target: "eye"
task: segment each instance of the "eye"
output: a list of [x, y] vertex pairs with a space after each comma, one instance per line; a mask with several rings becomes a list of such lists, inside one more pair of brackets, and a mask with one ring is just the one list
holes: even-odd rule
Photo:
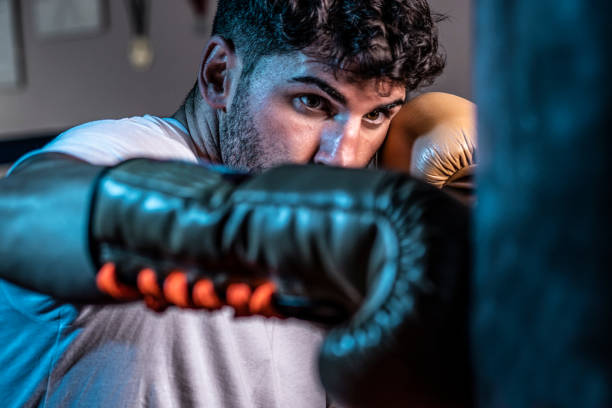
[[308, 108], [313, 109], [319, 109], [323, 108], [324, 104], [323, 99], [320, 97], [316, 95], [312, 94], [308, 94], [298, 97], [299, 102]]
[[389, 112], [381, 110], [375, 110], [365, 115], [364, 114], [364, 119], [369, 122], [373, 124], [380, 124], [384, 122], [385, 120], [389, 118]]
[[311, 114], [330, 116], [334, 115], [333, 109], [328, 101], [323, 97], [319, 96], [315, 94], [303, 94], [297, 96], [292, 99], [292, 103], [295, 110], [303, 114]]

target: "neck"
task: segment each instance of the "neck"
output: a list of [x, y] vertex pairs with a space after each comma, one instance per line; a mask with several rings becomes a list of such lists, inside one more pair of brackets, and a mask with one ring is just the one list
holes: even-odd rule
[[219, 121], [216, 110], [210, 107], [203, 99], [199, 93], [199, 89], [197, 84], [191, 91], [179, 109], [174, 113], [173, 118], [177, 120], [186, 128], [195, 147], [198, 157], [210, 162], [220, 164], [222, 163], [219, 144]]

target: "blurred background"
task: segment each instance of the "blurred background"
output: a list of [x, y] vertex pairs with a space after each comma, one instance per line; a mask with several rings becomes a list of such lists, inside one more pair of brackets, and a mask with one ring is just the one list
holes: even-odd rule
[[[123, 0], [0, 0], [0, 175], [6, 170], [11, 162], [26, 152], [43, 145], [54, 136], [75, 125], [92, 120], [124, 117], [148, 113], [161, 116], [171, 115], [180, 104], [195, 80], [201, 52], [209, 35], [217, 0], [189, 1]], [[435, 84], [420, 91], [444, 91], [471, 99], [471, 0], [429, 0], [432, 10], [448, 17], [440, 26], [440, 42], [447, 55], [447, 68]], [[148, 39], [136, 45], [130, 41], [137, 36]]]

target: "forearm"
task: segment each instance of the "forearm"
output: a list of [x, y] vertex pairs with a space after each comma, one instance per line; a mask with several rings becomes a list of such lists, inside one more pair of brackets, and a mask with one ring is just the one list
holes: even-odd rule
[[46, 155], [28, 160], [7, 178], [0, 180], [0, 220], [3, 236], [0, 242], [0, 277], [17, 284], [61, 299], [75, 301], [98, 301], [104, 298], [95, 286], [95, 271], [88, 251], [88, 221], [94, 180], [102, 169], [62, 155]]

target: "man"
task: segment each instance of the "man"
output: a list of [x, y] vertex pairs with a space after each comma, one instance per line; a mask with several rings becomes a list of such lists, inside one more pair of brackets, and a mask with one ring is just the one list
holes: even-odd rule
[[[228, 307], [215, 312], [170, 308], [160, 315], [149, 311], [142, 302], [108, 304], [113, 288], [94, 276], [96, 268], [111, 265], [113, 278], [147, 296], [149, 306], [171, 303], [189, 307], [218, 308], [209, 300], [230, 302], [238, 313], [251, 313], [249, 295], [236, 301], [210, 295], [182, 301], [167, 279], [177, 267], [184, 272], [177, 292], [201, 282], [201, 264], [228, 282], [245, 275], [255, 285], [270, 277], [276, 259], [284, 266], [293, 253], [296, 281], [281, 275], [285, 291], [333, 301], [335, 309], [354, 312], [363, 299], [335, 278], [321, 285], [322, 275], [305, 276], [311, 270], [325, 270], [327, 262], [354, 257], [341, 248], [327, 260], [299, 250], [315, 242], [314, 236], [340, 220], [337, 214], [319, 221], [312, 207], [296, 215], [306, 230], [303, 241], [293, 222], [283, 225], [283, 206], [271, 213], [255, 204], [242, 215], [240, 205], [263, 196], [262, 203], [291, 199], [293, 193], [298, 202], [321, 202], [320, 197], [332, 197], [334, 202], [363, 193], [338, 193], [338, 188], [358, 189], [385, 182], [387, 175], [363, 175], [365, 187], [352, 174], [316, 168], [289, 168], [252, 177], [184, 162], [221, 165], [255, 174], [285, 163], [312, 164], [357, 168], [370, 164], [384, 140], [391, 120], [414, 88], [430, 81], [442, 70], [443, 58], [438, 54], [435, 24], [425, 1], [226, 1], [219, 3], [212, 36], [205, 49], [196, 85], [172, 118], [143, 117], [94, 122], [67, 131], [41, 151], [23, 158], [4, 181], [0, 211], [7, 238], [0, 249], [3, 262], [0, 286], [3, 344], [0, 360], [6, 369], [2, 379], [0, 397], [5, 406], [82, 406], [323, 407], [327, 403], [314, 366], [322, 331], [299, 321], [258, 318], [236, 319]], [[154, 266], [158, 288], [144, 290], [138, 271]], [[378, 244], [365, 236], [370, 226], [362, 227], [351, 250]], [[134, 156], [183, 162], [126, 161]], [[319, 192], [301, 194], [317, 183], [326, 186]], [[300, 274], [300, 263], [314, 262]], [[311, 253], [326, 253], [325, 245]], [[297, 307], [295, 315], [310, 309]]]

